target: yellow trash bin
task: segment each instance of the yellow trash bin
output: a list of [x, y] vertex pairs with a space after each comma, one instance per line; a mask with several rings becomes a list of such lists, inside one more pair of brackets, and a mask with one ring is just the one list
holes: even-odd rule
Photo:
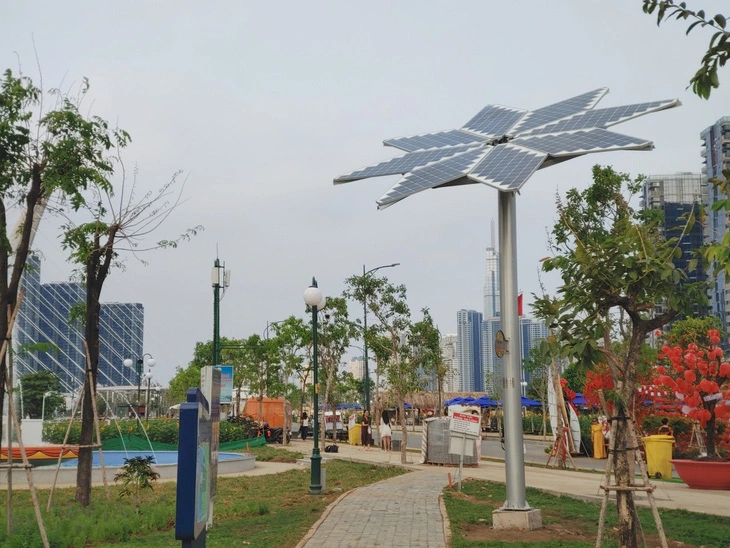
[[348, 441], [350, 445], [361, 445], [361, 424], [356, 424], [348, 430]]
[[672, 478], [672, 466], [670, 461], [672, 458], [672, 449], [676, 439], [672, 436], [666, 435], [652, 435], [647, 437], [643, 437], [642, 440], [644, 442], [649, 476], [657, 478]]

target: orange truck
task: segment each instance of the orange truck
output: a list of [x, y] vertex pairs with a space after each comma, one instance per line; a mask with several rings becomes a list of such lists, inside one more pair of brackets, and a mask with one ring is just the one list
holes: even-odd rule
[[288, 400], [285, 404], [283, 398], [270, 398], [264, 397], [261, 402], [255, 397], [247, 399], [245, 407], [244, 414], [259, 422], [266, 421], [270, 428], [285, 427], [285, 431], [290, 432], [292, 423], [291, 404]]

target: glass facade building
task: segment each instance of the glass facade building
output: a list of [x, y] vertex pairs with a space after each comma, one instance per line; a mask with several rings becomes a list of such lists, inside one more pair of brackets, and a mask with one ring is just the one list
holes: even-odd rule
[[482, 313], [472, 310], [461, 309], [457, 313], [457, 355], [461, 380], [461, 391], [484, 392], [484, 377], [482, 357]]
[[[725, 199], [725, 195], [716, 187], [708, 181], [713, 178], [722, 179], [722, 169], [730, 169], [730, 117], [723, 117], [714, 124], [701, 132], [702, 145], [701, 154], [703, 164], [701, 178], [706, 185], [704, 194], [706, 207], [705, 232], [704, 239], [706, 243], [721, 241], [727, 232], [730, 219], [724, 208], [714, 212], [712, 206], [719, 200]], [[728, 318], [730, 291], [723, 272], [719, 272], [711, 281], [711, 286], [709, 294], [712, 314], [720, 318], [726, 333], [730, 330], [730, 324]]]
[[[83, 322], [70, 320], [73, 309], [80, 303], [85, 306], [86, 295], [84, 285], [75, 282], [41, 283], [40, 260], [35, 256], [29, 258], [22, 284], [25, 294], [14, 329], [14, 341], [16, 349], [15, 366], [18, 375], [45, 369], [53, 372], [60, 378], [64, 391], [76, 392], [83, 381], [86, 361]], [[98, 385], [103, 386], [133, 386], [138, 384], [136, 365], [130, 368], [124, 366], [123, 361], [129, 357], [134, 361], [143, 354], [144, 308], [141, 303], [102, 303], [100, 314], [100, 350], [98, 374]]]

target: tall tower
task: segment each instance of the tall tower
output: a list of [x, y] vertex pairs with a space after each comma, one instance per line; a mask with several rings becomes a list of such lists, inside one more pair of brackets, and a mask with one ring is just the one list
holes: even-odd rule
[[[702, 179], [707, 182], [705, 198], [706, 209], [705, 232], [704, 239], [706, 243], [721, 241], [725, 235], [730, 217], [724, 208], [714, 212], [712, 207], [717, 201], [725, 198], [724, 194], [708, 181], [713, 178], [722, 178], [722, 169], [730, 167], [730, 117], [723, 117], [714, 124], [701, 132], [703, 145], [701, 154], [703, 158]], [[727, 334], [729, 327], [727, 312], [730, 307], [726, 300], [726, 295], [730, 293], [723, 270], [712, 281], [709, 295], [712, 314], [720, 318]]]
[[486, 248], [486, 269], [484, 286], [483, 291], [484, 305], [483, 316], [485, 320], [491, 318], [500, 316], [500, 299], [499, 262], [499, 254], [495, 242], [495, 223], [492, 218], [491, 225], [491, 241], [490, 246]]
[[461, 390], [484, 392], [484, 378], [482, 358], [482, 313], [472, 310], [461, 309], [457, 313], [457, 355], [461, 380]]

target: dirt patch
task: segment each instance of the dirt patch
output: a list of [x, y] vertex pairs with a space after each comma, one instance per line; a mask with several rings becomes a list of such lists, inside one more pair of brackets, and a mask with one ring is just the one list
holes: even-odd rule
[[[542, 509], [544, 524], [542, 529], [529, 531], [508, 529], [493, 529], [491, 523], [485, 519], [483, 523], [470, 523], [462, 524], [460, 533], [465, 540], [480, 542], [511, 542], [524, 544], [554, 541], [577, 542], [583, 543], [587, 546], [595, 546], [596, 538], [595, 526], [587, 520], [573, 519], [567, 525], [558, 512], [552, 512], [548, 509]], [[501, 506], [501, 502], [490, 500], [481, 500], [462, 493], [454, 493], [453, 497], [467, 500], [476, 505], [489, 507], [496, 509]], [[647, 535], [646, 542], [648, 547], [660, 547], [661, 543], [657, 535]], [[669, 540], [668, 544], [669, 548], [698, 548], [698, 546]], [[616, 539], [618, 531], [614, 528], [604, 531], [604, 540]]]

